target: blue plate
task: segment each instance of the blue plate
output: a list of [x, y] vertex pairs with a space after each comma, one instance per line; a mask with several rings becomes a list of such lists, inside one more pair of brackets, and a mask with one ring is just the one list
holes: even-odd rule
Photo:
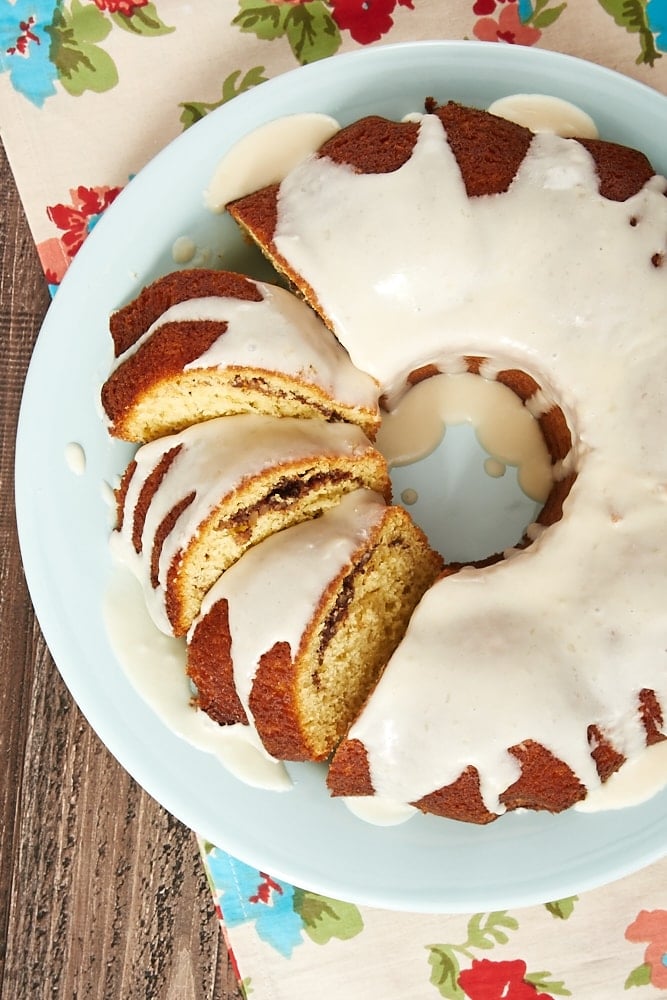
[[[112, 568], [107, 546], [111, 515], [102, 491], [124, 468], [132, 449], [110, 440], [99, 416], [98, 393], [112, 360], [107, 315], [151, 280], [175, 267], [171, 248], [182, 235], [208, 250], [211, 264], [256, 272], [259, 266], [228, 220], [208, 213], [202, 196], [220, 159], [242, 136], [262, 123], [288, 113], [323, 112], [345, 123], [370, 112], [397, 117], [422, 106], [425, 95], [483, 106], [502, 96], [523, 91], [551, 94], [578, 104], [596, 120], [602, 136], [642, 148], [661, 172], [667, 173], [667, 99], [644, 86], [598, 66], [544, 51], [472, 42], [428, 42], [376, 48], [338, 57], [291, 72], [244, 94], [205, 118], [165, 149], [128, 185], [94, 230], [68, 272], [44, 323], [27, 377], [17, 439], [16, 502], [23, 561], [37, 616], [58, 668], [80, 707], [109, 750], [145, 789], [188, 826], [246, 862], [303, 887], [359, 903], [415, 911], [464, 912], [533, 904], [577, 893], [625, 875], [664, 855], [667, 844], [667, 790], [640, 806], [613, 813], [512, 814], [484, 829], [421, 815], [399, 827], [380, 828], [363, 824], [327, 794], [320, 767], [294, 767], [295, 789], [285, 795], [256, 790], [232, 778], [212, 756], [193, 748], [171, 732], [138, 696], [116, 660], [105, 630], [102, 607]], [[65, 459], [69, 443], [81, 444], [87, 459], [85, 475], [75, 476]]]

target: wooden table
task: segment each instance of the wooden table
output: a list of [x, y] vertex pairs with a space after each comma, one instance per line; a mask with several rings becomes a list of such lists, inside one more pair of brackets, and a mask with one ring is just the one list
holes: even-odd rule
[[46, 997], [127, 1000], [146, 998], [239, 1000], [241, 996], [232, 972], [203, 871], [195, 837], [136, 785], [103, 747], [74, 704], [55, 667], [34, 618], [23, 575], [16, 534], [13, 495], [14, 440], [22, 386], [33, 345], [50, 297], [3, 151], [0, 156], [0, 315], [3, 361], [0, 414], [2, 419], [0, 594], [0, 999], [5, 1000]]

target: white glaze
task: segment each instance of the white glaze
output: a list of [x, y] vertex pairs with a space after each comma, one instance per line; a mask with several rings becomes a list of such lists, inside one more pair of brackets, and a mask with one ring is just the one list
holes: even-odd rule
[[[469, 569], [443, 580], [427, 593], [365, 711], [350, 733], [368, 748], [372, 782], [380, 797], [409, 802], [452, 782], [469, 763], [481, 770], [483, 799], [491, 811], [502, 812], [497, 796], [517, 778], [518, 766], [505, 749], [533, 737], [566, 761], [589, 788], [599, 784], [586, 738], [587, 727], [594, 722], [629, 759], [641, 753], [645, 741], [636, 706], [639, 690], [649, 687], [667, 705], [667, 667], [664, 553], [667, 549], [667, 343], [664, 336], [667, 268], [653, 267], [651, 257], [665, 250], [667, 207], [665, 179], [655, 178], [624, 204], [600, 197], [593, 162], [583, 146], [552, 134], [538, 134], [507, 193], [469, 200], [438, 118], [426, 115], [411, 159], [394, 173], [363, 176], [323, 158], [306, 159], [281, 184], [275, 245], [311, 287], [355, 363], [378, 379], [393, 406], [401, 396], [410, 370], [431, 363], [448, 372], [462, 371], [464, 355], [488, 356], [484, 378], [506, 367], [528, 371], [543, 388], [528, 407], [536, 416], [558, 403], [575, 435], [575, 447], [555, 474], [579, 473], [560, 523], [537, 536], [531, 549], [482, 572]], [[499, 706], [499, 689], [508, 693]]]
[[111, 577], [104, 599], [104, 617], [107, 633], [117, 659], [136, 691], [170, 730], [200, 750], [216, 755], [227, 769], [246, 784], [274, 791], [285, 791], [293, 786], [283, 764], [269, 758], [257, 740], [251, 727], [240, 725], [222, 727], [192, 705], [192, 694], [185, 670], [185, 641], [169, 637], [157, 631], [148, 614], [138, 583], [126, 570], [117, 567]]
[[378, 826], [391, 826], [401, 824], [412, 818], [416, 814], [417, 810], [407, 804], [383, 799], [378, 796], [362, 796], [358, 797], [346, 797], [342, 800], [350, 812], [365, 822]]
[[[488, 808], [499, 811], [498, 796], [517, 776], [516, 765], [504, 748], [534, 737], [566, 761], [590, 788], [598, 784], [586, 738], [587, 726], [593, 721], [609, 734], [617, 748], [629, 758], [643, 750], [643, 734], [634, 705], [641, 687], [653, 688], [664, 705], [667, 694], [664, 634], [664, 577], [658, 554], [665, 544], [664, 525], [660, 541], [647, 542], [643, 532], [658, 528], [665, 515], [658, 506], [602, 527], [595, 515], [595, 505], [579, 494], [576, 513], [539, 537], [530, 549], [510, 561], [483, 571], [465, 570], [432, 587], [415, 612], [406, 637], [387, 669], [366, 711], [350, 732], [369, 749], [373, 786], [383, 796], [411, 801], [454, 780], [465, 766], [472, 763], [482, 772], [482, 791]], [[610, 547], [623, 558], [621, 574], [610, 569], [604, 553]], [[508, 693], [499, 707], [499, 689]]]
[[[252, 414], [213, 419], [142, 446], [135, 455], [137, 466], [127, 490], [122, 531], [113, 531], [110, 544], [116, 559], [125, 564], [141, 582], [151, 615], [158, 628], [168, 634], [172, 633], [165, 607], [165, 588], [169, 567], [196, 535], [200, 526], [215, 507], [245, 481], [266, 471], [310, 458], [318, 462], [321, 456], [357, 456], [368, 452], [372, 446], [357, 426], [293, 418], [279, 419]], [[181, 449], [163, 477], [147, 511], [142, 534], [142, 552], [137, 555], [132, 544], [133, 513], [143, 484], [164, 454], [180, 445]], [[151, 555], [155, 533], [167, 514], [193, 489], [196, 493], [194, 500], [180, 516], [162, 546], [159, 568], [159, 586], [154, 589], [151, 584]]]
[[197, 245], [190, 237], [183, 235], [177, 238], [172, 245], [172, 258], [176, 264], [185, 264], [191, 262], [194, 258], [197, 252]]
[[[657, 179], [627, 203], [613, 203], [599, 197], [592, 160], [580, 144], [548, 134], [538, 135], [507, 194], [469, 200], [438, 118], [428, 115], [421, 120], [420, 138], [410, 159], [401, 169], [388, 174], [360, 175], [325, 158], [312, 158], [299, 165], [281, 185], [275, 245], [307, 282], [317, 287], [317, 296], [356, 365], [376, 377], [393, 404], [412, 368], [435, 361], [447, 372], [459, 371], [464, 354], [488, 355], [499, 365], [508, 361], [534, 373], [550, 399], [565, 386], [594, 383], [600, 357], [635, 320], [636, 301], [627, 295], [627, 275], [640, 264], [648, 298], [640, 310], [652, 318], [662, 306], [664, 276], [650, 266], [650, 258], [664, 243], [664, 181]], [[375, 204], [382, 204], [382, 226], [375, 225]], [[636, 330], [636, 346], [642, 346], [646, 335]], [[544, 301], [552, 303], [551, 316], [545, 315]], [[632, 229], [628, 223], [633, 216], [642, 221]]]
[[[235, 687], [248, 719], [253, 720], [249, 702], [253, 682], [261, 656], [279, 642], [287, 642], [294, 658], [298, 655], [304, 634], [328, 585], [352, 563], [353, 554], [367, 542], [386, 509], [383, 499], [372, 492], [359, 490], [345, 496], [338, 506], [327, 511], [320, 517], [283, 530], [249, 551], [223, 575], [207, 594], [202, 604], [201, 619], [221, 600], [227, 599]], [[188, 638], [194, 634], [198, 621], [194, 622]]]
[[507, 464], [498, 459], [493, 457], [490, 457], [484, 461], [484, 467], [487, 474], [492, 478], [500, 478], [505, 475], [507, 468]]
[[598, 129], [593, 119], [579, 107], [566, 100], [549, 95], [533, 93], [522, 93], [509, 95], [494, 102], [487, 109], [490, 113], [524, 126], [535, 132], [552, 132], [563, 137], [598, 138]]
[[[215, 755], [229, 772], [248, 785], [273, 791], [284, 791], [292, 788], [292, 782], [284, 765], [270, 758], [257, 742], [256, 734], [251, 726], [218, 726], [204, 713], [193, 707], [191, 689], [185, 673], [185, 641], [166, 636], [157, 631], [149, 616], [137, 581], [124, 569], [116, 568], [111, 575], [104, 597], [103, 613], [108, 636], [118, 663], [139, 695], [170, 730], [198, 749]], [[637, 805], [662, 789], [667, 781], [667, 741], [648, 749], [645, 754], [628, 764], [575, 808], [584, 812], [603, 811]], [[350, 811], [364, 821], [377, 825], [391, 825], [405, 821], [416, 813], [412, 807], [375, 798], [361, 798], [344, 800]]]
[[488, 475], [503, 475], [507, 465], [518, 466], [518, 483], [526, 495], [543, 503], [553, 484], [552, 465], [539, 425], [515, 393], [502, 383], [485, 379], [468, 372], [455, 375], [436, 375], [422, 381], [409, 390], [393, 411], [385, 415], [377, 439], [377, 446], [392, 467], [418, 461], [438, 446], [448, 426], [471, 423], [482, 446], [498, 465], [488, 465]]
[[585, 800], [575, 805], [577, 811], [588, 813], [616, 810], [638, 805], [650, 799], [667, 785], [667, 739], [649, 747], [639, 756], [629, 761], [616, 772], [603, 784], [591, 791]]
[[315, 386], [341, 403], [365, 408], [372, 413], [377, 410], [378, 388], [373, 379], [352, 365], [345, 351], [314, 313], [298, 298], [282, 288], [261, 282], [254, 282], [263, 297], [257, 302], [229, 297], [215, 296], [189, 299], [169, 307], [133, 345], [116, 360], [115, 368], [122, 364], [165, 324], [173, 322], [214, 321], [227, 324], [226, 330], [205, 353], [185, 366], [185, 371], [206, 368], [216, 369], [249, 367], [254, 370], [286, 374]]
[[65, 448], [65, 461], [69, 469], [76, 475], [80, 476], [84, 474], [86, 470], [86, 455], [83, 446], [76, 442], [69, 442]]
[[105, 479], [101, 484], [100, 491], [103, 501], [108, 508], [115, 513], [116, 501], [114, 487], [108, 482]]
[[277, 118], [252, 131], [236, 144], [219, 163], [205, 195], [206, 206], [212, 211], [220, 213], [229, 202], [268, 185], [282, 180], [295, 165], [318, 148], [340, 128], [339, 123], [331, 117], [320, 113], [303, 113]]

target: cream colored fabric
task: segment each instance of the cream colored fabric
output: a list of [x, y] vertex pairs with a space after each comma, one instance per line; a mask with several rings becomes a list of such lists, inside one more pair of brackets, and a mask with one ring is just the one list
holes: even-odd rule
[[[136, 0], [6, 0], [0, 7], [0, 128], [45, 271], [54, 288], [100, 214], [136, 171], [199, 115], [242, 90], [309, 61], [368, 45], [434, 38], [479, 39], [492, 43], [533, 45], [572, 54], [614, 68], [667, 94], [667, 0], [536, 0], [318, 0], [282, 2], [271, 0]], [[580, 1000], [615, 1000], [630, 990], [648, 998], [667, 990], [667, 860], [610, 885], [576, 897], [521, 910], [450, 916], [399, 914], [328, 900], [249, 868], [204, 842], [201, 853], [244, 982], [254, 1000], [292, 1000], [296, 998], [390, 1000], [437, 997], [489, 1000], [573, 996]]]

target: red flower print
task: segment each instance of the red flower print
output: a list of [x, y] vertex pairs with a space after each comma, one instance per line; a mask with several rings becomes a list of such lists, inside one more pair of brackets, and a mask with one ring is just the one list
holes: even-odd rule
[[51, 237], [37, 245], [40, 261], [49, 285], [56, 286], [60, 284], [71, 261], [59, 238]]
[[508, 2], [515, 2], [515, 0], [477, 0], [473, 5], [473, 13], [479, 16], [484, 16], [494, 14], [497, 4]]
[[232, 948], [230, 936], [228, 931], [224, 923], [224, 919], [220, 908], [216, 907], [219, 911], [219, 920], [220, 920], [222, 936], [224, 940], [228, 955], [229, 960], [236, 979], [239, 984], [243, 983], [243, 978], [241, 974], [235, 954]]
[[268, 904], [271, 897], [271, 893], [275, 892], [282, 896], [283, 890], [281, 885], [264, 872], [259, 872], [262, 881], [257, 888], [257, 892], [249, 897], [249, 902], [254, 904], [261, 903]]
[[540, 993], [534, 985], [525, 979], [527, 967], [523, 960], [503, 961], [496, 962], [484, 959], [485, 960], [473, 960], [471, 968], [460, 973], [457, 983], [471, 1000], [553, 1000], [548, 994]]
[[133, 15], [135, 9], [143, 7], [147, 5], [150, 0], [95, 0], [95, 3], [99, 10], [111, 13], [117, 13], [129, 17]]
[[16, 44], [6, 49], [8, 55], [15, 55], [28, 56], [30, 43], [33, 42], [38, 45], [40, 44], [40, 38], [32, 30], [36, 23], [36, 18], [30, 15], [27, 19], [19, 22], [19, 33], [16, 39]]
[[533, 45], [541, 38], [541, 31], [527, 24], [523, 24], [520, 19], [517, 4], [511, 1], [507, 6], [503, 7], [497, 18], [491, 17], [482, 17], [476, 23], [473, 29], [473, 33], [479, 40], [493, 42], [502, 42], [527, 46]]
[[667, 989], [667, 910], [658, 910], [648, 911], [642, 910], [633, 923], [628, 926], [625, 933], [626, 939], [633, 942], [648, 942], [648, 946], [645, 952], [645, 961], [650, 967], [650, 981], [653, 986], [659, 989]]
[[47, 215], [63, 233], [60, 242], [70, 260], [74, 257], [103, 212], [114, 200], [121, 191], [120, 187], [103, 187], [89, 188], [80, 186], [70, 192], [72, 199], [72, 204], [59, 204], [47, 207]]
[[392, 14], [397, 5], [413, 8], [413, 0], [331, 0], [332, 16], [340, 29], [349, 31], [353, 39], [362, 44], [368, 44], [378, 40], [392, 28], [393, 22]]

